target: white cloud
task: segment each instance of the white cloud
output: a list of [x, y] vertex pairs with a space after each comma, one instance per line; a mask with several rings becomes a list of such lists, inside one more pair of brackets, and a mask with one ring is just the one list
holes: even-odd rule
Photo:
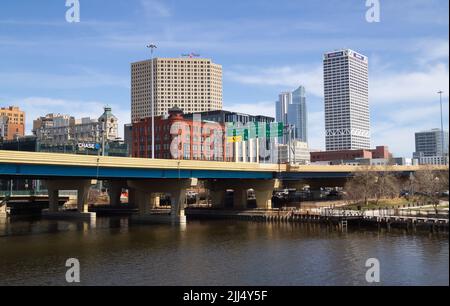
[[77, 118], [82, 118], [86, 117], [97, 118], [101, 116], [103, 112], [103, 108], [108, 105], [112, 108], [112, 112], [119, 119], [119, 135], [123, 138], [123, 125], [130, 122], [131, 115], [129, 110], [124, 108], [118, 104], [109, 104], [99, 101], [90, 101], [74, 100], [58, 99], [46, 97], [29, 97], [22, 99], [17, 99], [10, 104], [15, 105], [26, 111], [26, 126], [27, 134], [31, 134], [33, 120], [50, 113], [65, 114], [73, 116]]
[[443, 63], [438, 63], [420, 71], [402, 72], [382, 72], [371, 77], [370, 84], [370, 99], [373, 104], [391, 104], [395, 102], [416, 102], [423, 103], [435, 99], [438, 90], [443, 90], [448, 98], [449, 84], [449, 73], [448, 66]]
[[3, 72], [0, 73], [0, 85], [7, 87], [15, 87], [20, 86], [20, 88], [59, 89], [72, 89], [85, 88], [108, 87], [113, 87], [130, 88], [130, 82], [129, 77], [123, 77], [101, 73], [88, 69], [85, 69], [81, 72], [70, 74], [53, 74], [43, 73], [15, 72], [11, 73]]
[[170, 9], [163, 0], [141, 0], [141, 4], [143, 8], [146, 15], [152, 17], [156, 16], [161, 17], [169, 17], [172, 15]]
[[[423, 104], [416, 105], [408, 103], [391, 106], [387, 105], [379, 109], [379, 114], [372, 124], [372, 143], [375, 145], [388, 145], [392, 151], [396, 156], [411, 157], [415, 149], [415, 133], [420, 131], [427, 130], [434, 128], [440, 128], [440, 107], [438, 102], [433, 105]], [[444, 104], [443, 114], [448, 114], [448, 104]], [[444, 128], [448, 130], [448, 120], [444, 116]]]
[[248, 85], [271, 86], [282, 86], [287, 87], [286, 90], [292, 90], [303, 84], [306, 88], [307, 92], [319, 97], [323, 96], [323, 74], [321, 66], [309, 67], [297, 65], [292, 66], [261, 68], [244, 67], [225, 72], [225, 77], [227, 77], [233, 81]]
[[418, 50], [419, 54], [420, 54], [417, 59], [420, 65], [424, 65], [432, 63], [436, 61], [442, 61], [448, 64], [449, 52], [449, 43], [448, 39], [424, 38], [417, 43], [414, 50]]
[[448, 11], [448, 0], [418, 0], [398, 1], [393, 0], [382, 2], [382, 8], [383, 12], [389, 12], [391, 17], [395, 17], [399, 21], [414, 24], [415, 26], [420, 25], [437, 25], [448, 26], [449, 21], [448, 14], [443, 13], [443, 11]]

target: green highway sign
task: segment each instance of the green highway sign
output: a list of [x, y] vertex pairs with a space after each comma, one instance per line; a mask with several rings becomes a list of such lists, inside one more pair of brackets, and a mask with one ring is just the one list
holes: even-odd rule
[[238, 127], [232, 123], [227, 123], [226, 130], [226, 135], [228, 142], [232, 142], [247, 141], [251, 139], [256, 139], [262, 137], [263, 135], [267, 138], [278, 138], [283, 136], [284, 132], [284, 127], [283, 123], [269, 123], [265, 124], [255, 123], [250, 123], [245, 127]]

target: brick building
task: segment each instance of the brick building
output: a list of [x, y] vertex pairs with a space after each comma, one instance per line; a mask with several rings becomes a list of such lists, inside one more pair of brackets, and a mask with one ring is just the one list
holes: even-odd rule
[[25, 112], [21, 111], [19, 107], [11, 106], [6, 108], [2, 107], [0, 110], [0, 138], [6, 140], [13, 140], [18, 137], [23, 137], [25, 134]]
[[[170, 109], [168, 116], [163, 116], [155, 117], [155, 158], [160, 159], [206, 160], [221, 161], [232, 161], [233, 152], [233, 148], [231, 144], [227, 145], [225, 138], [225, 127], [223, 123], [208, 121], [204, 121], [198, 122], [184, 117], [183, 111], [177, 107]], [[152, 122], [151, 118], [145, 118], [133, 124], [132, 133], [132, 156], [138, 158], [151, 158], [152, 154]]]
[[385, 159], [387, 160], [392, 159], [392, 155], [389, 151], [388, 147], [384, 146], [377, 146], [376, 149], [368, 150], [363, 149], [359, 150], [349, 150], [333, 151], [311, 152], [311, 162], [317, 162], [340, 161], [350, 161], [360, 159]]

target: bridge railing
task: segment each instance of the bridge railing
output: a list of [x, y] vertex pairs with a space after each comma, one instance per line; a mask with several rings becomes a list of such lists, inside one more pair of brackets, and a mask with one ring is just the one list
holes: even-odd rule
[[326, 208], [322, 208], [318, 211], [320, 211], [320, 215], [326, 217], [363, 217], [363, 213], [362, 211], [348, 210], [342, 209]]
[[[0, 199], [2, 199], [7, 197], [11, 197], [18, 196], [20, 197], [25, 196], [23, 197], [30, 196], [48, 196], [48, 191], [46, 190], [43, 190], [39, 191], [0, 191]], [[77, 191], [73, 191], [67, 190], [69, 191], [60, 191], [59, 194], [60, 197], [77, 196]]]
[[419, 217], [430, 218], [449, 219], [449, 210], [439, 209], [436, 211], [432, 209], [430, 210], [424, 210], [416, 209], [412, 210], [408, 209], [380, 209], [378, 210], [370, 210], [364, 211], [364, 217]]

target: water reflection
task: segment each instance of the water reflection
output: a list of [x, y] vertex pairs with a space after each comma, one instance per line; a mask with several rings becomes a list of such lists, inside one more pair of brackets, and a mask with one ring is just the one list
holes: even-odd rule
[[377, 257], [382, 265], [382, 280], [384, 285], [423, 285], [448, 284], [448, 235], [406, 234], [400, 230], [391, 232], [352, 230], [344, 233], [329, 227], [316, 224], [257, 223], [233, 221], [205, 221], [191, 222], [186, 226], [156, 225], [138, 225], [130, 223], [128, 218], [97, 218], [96, 223], [32, 219], [0, 222], [0, 284], [64, 285], [65, 259], [74, 257], [80, 260], [82, 267], [82, 284], [87, 285], [298, 285], [365, 285], [365, 262], [368, 258]]

